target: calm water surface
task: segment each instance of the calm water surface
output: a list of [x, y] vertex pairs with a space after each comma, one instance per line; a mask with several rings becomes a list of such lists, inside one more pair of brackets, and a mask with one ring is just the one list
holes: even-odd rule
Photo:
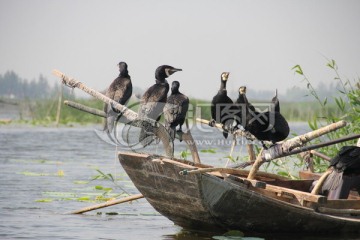
[[[191, 232], [173, 224], [171, 221], [157, 213], [145, 199], [105, 208], [79, 215], [67, 214], [70, 212], [94, 204], [93, 200], [102, 196], [110, 197], [125, 191], [131, 194], [139, 193], [127, 176], [116, 158], [116, 148], [99, 139], [94, 132], [94, 127], [54, 128], [1, 126], [0, 131], [0, 161], [1, 165], [0, 176], [1, 183], [0, 206], [0, 239], [210, 239], [223, 233]], [[223, 146], [215, 146], [217, 154], [201, 153], [203, 163], [223, 166], [227, 160], [221, 159], [228, 154], [230, 143]], [[92, 181], [99, 173], [96, 169], [117, 179], [116, 185], [109, 180], [98, 178]], [[306, 124], [292, 124], [293, 132], [302, 133], [307, 131]], [[207, 143], [198, 146], [200, 150], [212, 148]], [[195, 130], [193, 134], [195, 139], [200, 139], [201, 133]], [[180, 151], [186, 148], [181, 144], [175, 148]], [[113, 188], [110, 193], [106, 194], [104, 188]], [[218, 132], [214, 138], [221, 139], [222, 135]], [[245, 151], [239, 145], [237, 151]], [[274, 239], [269, 236], [264, 239]]]

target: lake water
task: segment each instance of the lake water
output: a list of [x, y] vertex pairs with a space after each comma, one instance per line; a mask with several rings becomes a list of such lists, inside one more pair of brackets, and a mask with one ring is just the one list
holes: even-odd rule
[[[117, 205], [78, 215], [68, 214], [70, 212], [96, 203], [96, 199], [115, 197], [125, 191], [130, 194], [139, 193], [127, 176], [116, 158], [117, 149], [98, 138], [94, 130], [100, 126], [64, 128], [40, 127], [17, 127], [11, 126], [0, 126], [0, 161], [1, 165], [0, 178], [1, 182], [0, 207], [0, 239], [171, 239], [213, 239], [213, 236], [219, 236], [223, 233], [197, 232], [191, 232], [173, 224], [171, 221], [157, 213], [145, 199]], [[216, 153], [201, 153], [202, 163], [224, 166], [226, 159], [222, 158], [228, 154], [231, 145], [227, 143], [223, 146], [219, 145], [211, 146], [204, 144], [199, 145], [200, 150], [215, 148]], [[308, 130], [306, 124], [292, 124], [290, 129], [299, 134]], [[193, 135], [196, 140], [202, 137], [202, 133], [195, 129]], [[105, 177], [100, 173], [109, 174], [116, 179], [115, 183]], [[178, 151], [185, 147], [182, 143], [175, 147]], [[222, 139], [222, 134], [216, 133], [214, 139]], [[237, 147], [237, 152], [244, 152], [245, 148]], [[273, 239], [270, 235], [267, 239]]]

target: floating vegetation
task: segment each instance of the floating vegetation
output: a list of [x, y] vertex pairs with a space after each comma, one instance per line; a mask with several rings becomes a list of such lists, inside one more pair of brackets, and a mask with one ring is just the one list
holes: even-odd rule
[[62, 170], [58, 170], [57, 173], [58, 176], [63, 177], [64, 175], [64, 171]]
[[180, 152], [179, 154], [179, 158], [185, 160], [187, 160], [188, 156], [192, 155], [191, 154], [191, 152], [187, 149], [185, 150]]
[[51, 202], [54, 200], [52, 199], [47, 198], [45, 199], [39, 199], [34, 202], [43, 202], [44, 203]]
[[41, 202], [62, 201], [72, 201], [93, 202], [103, 202], [111, 200], [116, 198], [120, 194], [111, 194], [107, 192], [104, 192], [99, 195], [99, 193], [93, 192], [80, 193], [72, 192], [43, 192], [42, 194], [47, 197], [47, 198], [36, 200], [36, 202]]
[[123, 193], [125, 193], [129, 195], [131, 195], [126, 191], [121, 187], [121, 186], [117, 184], [115, 179], [112, 174], [108, 173], [110, 174], [105, 174], [105, 173], [98, 169], [95, 170], [99, 173], [99, 174], [92, 178], [91, 181], [93, 181], [99, 179], [103, 179], [111, 181], [111, 182], [123, 191]]
[[51, 173], [39, 172], [35, 172], [27, 171], [19, 172], [16, 174], [21, 174], [21, 175], [34, 177], [43, 176], [57, 176], [62, 177], [64, 176], [64, 172], [63, 170], [59, 170], [55, 173]]
[[27, 171], [23, 171], [23, 172], [16, 173], [19, 174], [27, 176], [48, 176], [53, 175], [55, 174], [47, 173], [40, 173]]
[[217, 149], [215, 148], [208, 148], [210, 149], [204, 149], [199, 151], [203, 153], [208, 153], [215, 154]]
[[79, 180], [72, 182], [75, 184], [87, 184], [90, 182], [88, 181], [84, 181]]

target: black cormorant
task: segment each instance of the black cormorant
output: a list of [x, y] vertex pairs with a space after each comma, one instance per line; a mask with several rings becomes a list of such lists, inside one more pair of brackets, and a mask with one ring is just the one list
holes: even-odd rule
[[[278, 97], [277, 91], [276, 89], [275, 95], [272, 99], [272, 104], [270, 112], [270, 116], [271, 118], [272, 116], [274, 121], [272, 125], [271, 121], [270, 124], [274, 127], [271, 129], [272, 133], [271, 140], [273, 143], [281, 141], [287, 138], [289, 134], [290, 130], [287, 120], [284, 117], [280, 112], [280, 105]], [[272, 111], [274, 115], [272, 115]]]
[[236, 103], [241, 109], [237, 116], [238, 121], [242, 126], [259, 140], [260, 140], [265, 148], [263, 141], [270, 141], [273, 143], [284, 140], [289, 134], [290, 129], [288, 124], [285, 118], [281, 115], [279, 102], [276, 94], [272, 101], [273, 107], [272, 105], [271, 109], [263, 112], [256, 110], [254, 106], [249, 102], [246, 96], [246, 86], [239, 87], [239, 95]]
[[[349, 192], [352, 187], [356, 187], [358, 192], [360, 192], [360, 144], [357, 146], [346, 146], [342, 147], [338, 153], [331, 161], [329, 168], [332, 168], [332, 171], [325, 181], [322, 188], [322, 192], [325, 193], [329, 192], [329, 199], [347, 199]], [[337, 189], [341, 186], [342, 189]]]
[[172, 138], [175, 139], [176, 127], [179, 126], [179, 128], [178, 132], [182, 132], [182, 126], [184, 123], [186, 115], [189, 105], [189, 101], [188, 97], [183, 94], [179, 91], [180, 84], [177, 80], [172, 82], [171, 90], [171, 94], [168, 98], [164, 108], [164, 112], [165, 126], [169, 133]]
[[223, 126], [223, 135], [226, 139], [228, 136], [228, 132], [232, 131], [233, 129], [234, 119], [236, 111], [234, 108], [235, 107], [233, 101], [228, 97], [226, 88], [226, 84], [230, 73], [228, 72], [223, 72], [221, 75], [221, 81], [220, 88], [218, 92], [213, 98], [211, 104], [211, 114], [212, 118], [209, 124], [210, 126], [214, 126], [216, 122], [221, 123]]
[[[130, 98], [132, 94], [132, 85], [131, 78], [128, 72], [128, 65], [124, 62], [120, 62], [118, 65], [120, 74], [110, 85], [107, 90], [105, 95], [115, 101], [123, 105], [127, 103]], [[117, 114], [115, 114], [116, 110], [113, 109], [111, 105], [105, 104], [104, 107], [104, 111], [107, 115], [104, 125], [104, 131], [111, 132], [114, 126], [115, 119]]]
[[159, 120], [163, 111], [164, 106], [166, 102], [169, 89], [169, 85], [166, 79], [168, 77], [174, 73], [178, 71], [183, 71], [179, 69], [166, 65], [162, 65], [157, 68], [155, 74], [156, 83], [149, 88], [147, 90], [143, 95], [140, 102], [140, 106], [138, 114], [139, 114], [139, 117], [147, 117], [155, 120]]
[[[153, 119], [157, 121], [160, 120], [161, 115], [165, 104], [167, 99], [167, 95], [169, 90], [169, 85], [166, 79], [168, 77], [174, 73], [178, 71], [182, 71], [182, 69], [175, 68], [171, 66], [167, 65], [162, 65], [157, 68], [155, 72], [155, 84], [150, 87], [143, 95], [141, 99], [138, 114], [138, 118], [145, 118], [145, 117]], [[140, 133], [139, 141], [142, 142], [147, 136], [143, 128]]]

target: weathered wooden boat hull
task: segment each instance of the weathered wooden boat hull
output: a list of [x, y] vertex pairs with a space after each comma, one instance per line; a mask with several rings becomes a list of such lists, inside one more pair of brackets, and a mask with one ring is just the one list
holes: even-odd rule
[[218, 225], [210, 214], [207, 208], [203, 203], [199, 185], [202, 175], [180, 176], [179, 172], [184, 169], [184, 166], [180, 166], [165, 162], [154, 161], [138, 155], [125, 155], [120, 155], [120, 162], [134, 184], [152, 206], [161, 214], [165, 216], [178, 225], [185, 227], [196, 228], [206, 228]]
[[303, 233], [327, 233], [334, 232], [338, 233], [360, 232], [360, 221], [331, 216], [315, 212], [313, 209], [307, 208], [276, 200], [232, 183], [224, 181], [216, 177], [204, 174], [202, 178], [201, 185], [204, 200], [211, 214], [219, 220], [226, 227], [230, 229], [240, 229], [244, 231], [267, 233], [292, 233], [296, 232]]
[[121, 164], [137, 188], [157, 211], [178, 225], [186, 228], [199, 229], [213, 228], [226, 229], [238, 229], [246, 232], [269, 233], [291, 233], [298, 232], [302, 234], [322, 233], [327, 234], [332, 233], [360, 233], [360, 219], [328, 215], [317, 212], [313, 209], [278, 200], [260, 192], [252, 191], [244, 185], [209, 174], [194, 174], [183, 176], [179, 174], [181, 170], [192, 167], [191, 165], [173, 160], [163, 159], [165, 160], [146, 158], [149, 156], [133, 153], [120, 153], [119, 158]]

